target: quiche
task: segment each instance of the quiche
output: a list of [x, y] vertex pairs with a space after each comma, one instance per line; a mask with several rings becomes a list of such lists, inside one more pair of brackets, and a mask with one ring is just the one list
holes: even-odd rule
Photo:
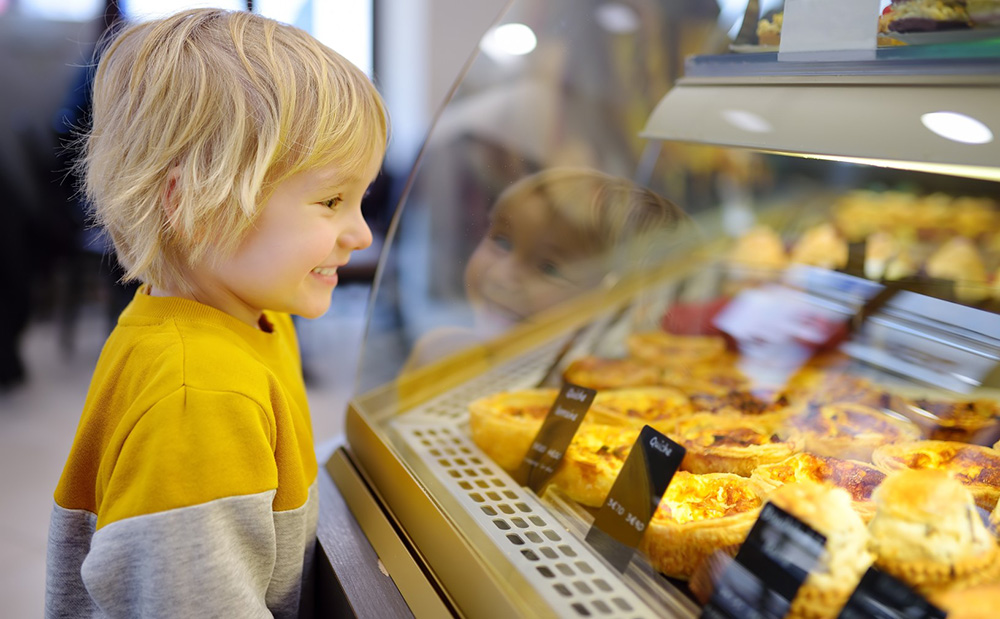
[[663, 370], [662, 382], [667, 385], [673, 386], [689, 394], [699, 393], [720, 394], [727, 393], [734, 390], [748, 390], [752, 387], [750, 380], [736, 365], [739, 357], [735, 354], [726, 352], [709, 360], [690, 364], [667, 367]]
[[596, 396], [590, 412], [594, 419], [612, 423], [637, 426], [650, 425], [662, 432], [667, 432], [679, 418], [692, 414], [693, 410], [689, 399], [678, 390], [666, 387], [647, 387], [643, 388], [620, 389], [601, 391]]
[[923, 440], [885, 445], [873, 451], [872, 463], [885, 473], [903, 469], [939, 469], [947, 472], [969, 489], [978, 505], [989, 512], [994, 508], [1000, 496], [1000, 452], [990, 448], [953, 441]]
[[811, 482], [797, 482], [780, 486], [768, 495], [768, 500], [805, 523], [826, 538], [825, 550], [792, 601], [787, 618], [836, 618], [874, 559], [868, 549], [869, 535], [862, 518], [853, 510], [850, 495], [842, 489]]
[[871, 500], [872, 493], [885, 478], [885, 474], [872, 465], [858, 461], [841, 459], [802, 452], [794, 455], [780, 462], [758, 466], [751, 474], [751, 478], [759, 487], [768, 492], [782, 485], [805, 481], [819, 483], [844, 489], [851, 496], [852, 506], [865, 522], [870, 521], [874, 513], [874, 505]]
[[681, 367], [722, 357], [726, 351], [726, 340], [720, 336], [675, 335], [662, 331], [636, 332], [628, 336], [626, 343], [629, 355], [634, 358], [665, 368]]
[[565, 381], [577, 385], [598, 390], [644, 386], [652, 386], [661, 384], [661, 369], [648, 363], [633, 359], [610, 359], [593, 356], [586, 356], [575, 360], [564, 370], [563, 377]]
[[471, 438], [476, 445], [502, 468], [511, 473], [517, 470], [541, 427], [543, 421], [558, 396], [558, 389], [530, 389], [518, 391], [497, 393], [473, 401], [469, 406], [469, 423]]
[[861, 377], [845, 373], [839, 369], [829, 369], [810, 365], [799, 370], [788, 382], [783, 395], [790, 404], [821, 405], [836, 403], [852, 403], [861, 404], [874, 408], [883, 408], [900, 411], [906, 403], [903, 399], [889, 391], [878, 387]]
[[762, 499], [756, 486], [748, 479], [737, 475], [717, 473], [701, 475], [678, 471], [671, 481], [651, 521], [647, 527], [640, 546], [654, 568], [671, 577], [689, 579], [699, 564], [717, 549], [742, 543], [759, 514]]
[[870, 461], [874, 449], [885, 444], [919, 439], [921, 435], [919, 428], [911, 422], [892, 417], [881, 411], [863, 404], [851, 403], [837, 403], [820, 406], [809, 406], [804, 413], [790, 419], [791, 423], [801, 431], [805, 440], [805, 450], [821, 455], [855, 460]]
[[682, 468], [695, 473], [731, 473], [748, 477], [757, 466], [781, 461], [802, 450], [804, 442], [798, 431], [784, 425], [782, 416], [776, 414], [753, 416], [730, 416], [701, 413], [679, 420], [670, 436], [687, 449]]
[[971, 492], [946, 471], [938, 469], [908, 469], [892, 472], [874, 494], [876, 511], [869, 528], [872, 537], [871, 548], [877, 555], [876, 566], [900, 579], [926, 596], [952, 588], [964, 588], [1000, 579], [1000, 547], [981, 519]]
[[949, 400], [913, 399], [912, 406], [922, 418], [934, 419], [929, 435], [930, 439], [958, 441], [970, 443], [978, 443], [981, 437], [989, 440], [993, 439], [1000, 424], [1000, 404], [992, 400], [984, 399], [959, 401]]
[[634, 427], [583, 423], [567, 450], [558, 468], [549, 482], [563, 491], [571, 499], [586, 506], [598, 507], [602, 505], [640, 432], [640, 428]]

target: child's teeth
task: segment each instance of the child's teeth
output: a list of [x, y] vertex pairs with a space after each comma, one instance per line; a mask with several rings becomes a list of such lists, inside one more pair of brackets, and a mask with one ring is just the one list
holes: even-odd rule
[[335, 275], [337, 271], [335, 267], [333, 268], [314, 268], [312, 271], [318, 274], [326, 276]]

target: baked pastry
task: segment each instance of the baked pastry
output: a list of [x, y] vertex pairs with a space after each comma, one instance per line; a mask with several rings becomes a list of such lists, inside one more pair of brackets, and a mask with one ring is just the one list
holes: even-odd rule
[[850, 495], [842, 489], [811, 482], [798, 482], [780, 486], [769, 494], [768, 501], [783, 509], [826, 537], [825, 551], [804, 582], [793, 600], [787, 618], [836, 618], [874, 559], [868, 549], [869, 535], [861, 518], [853, 509]]
[[872, 493], [885, 478], [885, 474], [872, 465], [858, 461], [827, 457], [804, 452], [794, 455], [778, 463], [762, 465], [756, 468], [751, 475], [751, 479], [768, 492], [784, 484], [808, 481], [841, 488], [848, 492], [851, 498], [852, 506], [865, 522], [869, 521], [874, 514], [874, 505], [871, 499]]
[[689, 579], [699, 564], [717, 549], [742, 543], [757, 517], [763, 501], [755, 485], [747, 478], [729, 474], [713, 474], [697, 475], [678, 470], [671, 481], [651, 521], [647, 527], [640, 546], [654, 568], [671, 577]]
[[933, 419], [928, 429], [930, 439], [976, 443], [983, 438], [992, 438], [996, 429], [1000, 424], [1000, 405], [996, 401], [984, 399], [974, 400], [933, 400], [920, 398], [912, 401], [912, 406], [920, 412], [915, 417], [922, 420]]
[[780, 43], [780, 36], [783, 23], [783, 12], [777, 12], [769, 18], [759, 20], [756, 31], [759, 45], [764, 46], [778, 46]]
[[734, 389], [721, 392], [703, 391], [690, 394], [691, 403], [695, 410], [719, 414], [758, 415], [783, 411], [787, 405], [787, 401], [783, 395], [764, 390], [756, 391]]
[[630, 334], [627, 339], [626, 344], [631, 357], [665, 368], [683, 367], [723, 357], [726, 351], [726, 340], [720, 336], [710, 336], [676, 335], [661, 331], [649, 331]]
[[575, 360], [564, 370], [563, 377], [567, 382], [597, 390], [631, 387], [650, 386], [661, 384], [661, 369], [650, 364], [633, 359], [610, 359], [593, 356], [586, 356]]
[[723, 394], [733, 390], [745, 390], [750, 388], [751, 384], [750, 380], [736, 365], [739, 356], [728, 352], [706, 361], [685, 365], [664, 368], [661, 379], [663, 383], [677, 388], [688, 394], [697, 394], [704, 393]]
[[790, 418], [789, 422], [801, 431], [805, 441], [805, 450], [816, 454], [854, 460], [870, 461], [873, 450], [881, 445], [897, 442], [918, 440], [921, 436], [919, 428], [911, 422], [894, 418], [870, 406], [848, 402], [841, 402], [819, 406], [809, 406], [803, 414]]
[[966, 0], [966, 7], [970, 20], [975, 27], [1000, 27], [1000, 0]]
[[888, 27], [890, 31], [903, 33], [912, 32], [923, 32], [966, 28], [970, 26], [969, 17], [965, 5], [965, 0], [893, 0]]
[[732, 473], [748, 477], [757, 466], [781, 461], [802, 449], [804, 440], [795, 429], [783, 425], [783, 416], [776, 414], [753, 416], [719, 415], [708, 413], [699, 413], [679, 420], [670, 436], [688, 450], [682, 464], [682, 469], [696, 473]]
[[989, 522], [993, 530], [994, 534], [1000, 536], [1000, 501], [994, 509], [990, 514]]
[[774, 270], [779, 270], [787, 266], [788, 259], [782, 239], [772, 228], [762, 225], [757, 225], [740, 237], [728, 255], [728, 262], [733, 265], [755, 269]]
[[1000, 452], [990, 448], [950, 441], [923, 440], [886, 445], [878, 448], [873, 452], [872, 461], [876, 467], [887, 473], [904, 469], [937, 469], [946, 471], [970, 490], [978, 505], [989, 512], [994, 508], [1000, 495]]
[[961, 588], [996, 580], [1000, 575], [1000, 547], [984, 525], [970, 491], [944, 470], [899, 470], [889, 475], [872, 496], [877, 510], [869, 526], [872, 541], [870, 546], [876, 555], [876, 565], [926, 595], [949, 588]]
[[571, 499], [586, 506], [598, 507], [602, 505], [640, 432], [640, 428], [625, 426], [583, 423], [566, 451], [558, 468], [549, 482], [559, 488]]
[[907, 403], [903, 398], [860, 377], [849, 374], [836, 365], [825, 366], [807, 365], [790, 378], [783, 393], [790, 406], [819, 406], [836, 403], [855, 403], [878, 409], [887, 409], [899, 412], [906, 410]]
[[946, 612], [948, 619], [996, 619], [1000, 606], [1000, 583], [990, 583], [967, 588], [951, 589], [932, 595], [929, 601], [942, 610]]
[[502, 468], [510, 473], [517, 470], [559, 393], [557, 389], [531, 389], [511, 392], [502, 392], [474, 400], [469, 406], [469, 422], [471, 437], [476, 445]]
[[955, 295], [959, 300], [969, 302], [979, 301], [989, 297], [990, 293], [987, 283], [987, 271], [977, 247], [969, 238], [956, 236], [945, 243], [929, 258], [924, 268], [930, 277], [955, 281]]
[[634, 425], [640, 427], [648, 424], [664, 433], [672, 428], [676, 420], [693, 413], [693, 409], [687, 397], [678, 390], [667, 387], [647, 387], [641, 388], [606, 390], [598, 393], [588, 414], [593, 420], [614, 425]]
[[841, 269], [846, 266], [848, 259], [848, 246], [846, 241], [837, 231], [832, 224], [824, 223], [809, 229], [802, 236], [793, 246], [791, 254], [791, 262], [810, 265], [828, 269]]

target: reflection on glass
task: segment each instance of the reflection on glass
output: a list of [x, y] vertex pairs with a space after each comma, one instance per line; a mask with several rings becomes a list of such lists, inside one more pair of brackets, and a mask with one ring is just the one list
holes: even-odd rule
[[968, 144], [986, 144], [992, 142], [994, 133], [982, 122], [970, 116], [955, 112], [941, 111], [923, 114], [920, 119], [924, 126], [936, 134], [947, 139]]

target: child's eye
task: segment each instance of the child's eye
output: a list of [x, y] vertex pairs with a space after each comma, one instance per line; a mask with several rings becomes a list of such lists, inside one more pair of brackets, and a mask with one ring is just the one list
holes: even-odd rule
[[510, 251], [512, 246], [510, 239], [506, 236], [502, 234], [491, 234], [490, 238], [499, 248], [505, 251]]
[[559, 265], [552, 261], [544, 260], [539, 263], [538, 267], [540, 272], [547, 276], [554, 277], [562, 277], [563, 275], [562, 270]]
[[320, 202], [325, 206], [330, 209], [335, 208], [344, 200], [339, 196]]

